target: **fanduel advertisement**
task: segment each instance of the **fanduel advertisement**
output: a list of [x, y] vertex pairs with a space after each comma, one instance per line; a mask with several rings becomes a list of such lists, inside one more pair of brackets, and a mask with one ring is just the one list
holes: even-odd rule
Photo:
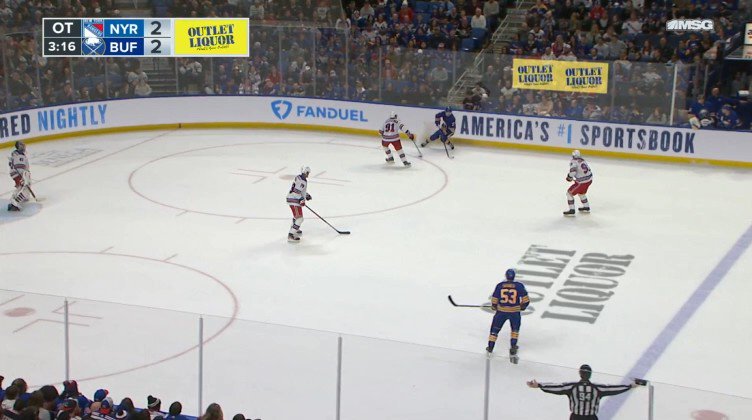
[[[278, 120], [285, 121], [291, 116], [303, 119], [321, 120], [333, 122], [337, 121], [344, 122], [350, 121], [360, 123], [370, 121], [366, 118], [363, 110], [355, 107], [341, 106], [334, 102], [335, 106], [324, 106], [307, 103], [302, 101], [286, 100], [276, 100], [271, 102], [270, 107], [274, 116]], [[346, 106], [349, 103], [341, 103]]]

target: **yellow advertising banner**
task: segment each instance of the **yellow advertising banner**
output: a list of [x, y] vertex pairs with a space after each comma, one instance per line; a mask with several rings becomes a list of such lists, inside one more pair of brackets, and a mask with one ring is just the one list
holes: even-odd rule
[[515, 59], [513, 61], [513, 87], [520, 89], [549, 90], [553, 91], [606, 94], [608, 90], [608, 63], [579, 62], [563, 61], [552, 61], [533, 59]]
[[249, 56], [249, 18], [226, 18], [220, 19], [208, 18], [186, 19], [179, 18], [174, 21], [175, 56], [206, 56], [245, 57]]

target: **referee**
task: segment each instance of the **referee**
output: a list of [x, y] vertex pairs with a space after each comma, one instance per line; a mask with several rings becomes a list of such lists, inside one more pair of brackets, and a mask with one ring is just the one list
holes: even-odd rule
[[579, 373], [581, 380], [578, 382], [571, 382], [558, 384], [544, 383], [539, 383], [535, 380], [527, 381], [527, 385], [532, 388], [540, 388], [543, 392], [560, 395], [567, 395], [569, 399], [570, 411], [571, 411], [570, 420], [598, 420], [597, 416], [600, 400], [602, 397], [618, 395], [645, 383], [641, 380], [635, 380], [635, 382], [629, 385], [609, 385], [593, 384], [590, 380], [592, 374], [592, 370], [590, 366], [586, 364], [580, 367]]

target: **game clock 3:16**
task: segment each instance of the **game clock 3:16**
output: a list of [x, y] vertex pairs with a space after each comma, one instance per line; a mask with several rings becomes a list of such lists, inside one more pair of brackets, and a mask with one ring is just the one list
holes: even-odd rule
[[46, 38], [44, 41], [44, 56], [79, 56], [81, 53], [81, 38]]

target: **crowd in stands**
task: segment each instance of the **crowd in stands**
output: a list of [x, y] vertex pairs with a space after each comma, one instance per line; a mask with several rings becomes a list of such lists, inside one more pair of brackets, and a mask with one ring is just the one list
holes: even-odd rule
[[[178, 86], [170, 92], [154, 91], [139, 59], [45, 58], [40, 54], [39, 37], [28, 32], [38, 28], [43, 16], [110, 17], [122, 15], [109, 0], [0, 0], [0, 31], [17, 34], [6, 37], [3, 46], [2, 76], [7, 89], [3, 89], [2, 106], [7, 109], [101, 99], [168, 94], [222, 94], [307, 96], [430, 106], [444, 105], [450, 87], [473, 62], [475, 55], [467, 51], [480, 49], [513, 5], [512, 0], [351, 0], [152, 0], [152, 11], [155, 16], [229, 17], [246, 16], [252, 18], [250, 58], [172, 59]], [[527, 12], [525, 25], [513, 35], [513, 41], [484, 63], [482, 82], [467, 92], [462, 104], [463, 109], [624, 122], [667, 124], [673, 89], [680, 93], [675, 106], [686, 110], [696, 96], [705, 95], [704, 64], [713, 62], [723, 41], [740, 31], [745, 18], [738, 10], [738, 1], [695, 0], [677, 5], [663, 0], [538, 0]], [[591, 60], [612, 62], [608, 94], [590, 96], [548, 91], [518, 91], [512, 88], [512, 57], [575, 61]], [[738, 71], [723, 86], [727, 103], [738, 116], [739, 127], [749, 128], [751, 119], [740, 100], [727, 98], [738, 90], [749, 89], [751, 74]], [[715, 31], [698, 33], [666, 33], [665, 21], [677, 17], [706, 17], [715, 20]], [[674, 66], [681, 67], [674, 87]]]
[[[46, 385], [30, 392], [26, 380], [17, 377], [7, 388], [2, 388], [3, 377], [0, 376], [1, 419], [6, 420], [225, 420], [221, 406], [215, 403], [210, 404], [203, 415], [198, 418], [182, 414], [182, 404], [176, 400], [170, 405], [168, 411], [163, 413], [161, 399], [150, 395], [146, 399], [146, 408], [139, 409], [131, 398], [125, 397], [117, 405], [107, 389], [98, 389], [90, 398], [79, 391], [77, 381], [63, 381], [62, 393], [54, 385]], [[244, 414], [236, 414], [231, 420], [247, 420]]]

